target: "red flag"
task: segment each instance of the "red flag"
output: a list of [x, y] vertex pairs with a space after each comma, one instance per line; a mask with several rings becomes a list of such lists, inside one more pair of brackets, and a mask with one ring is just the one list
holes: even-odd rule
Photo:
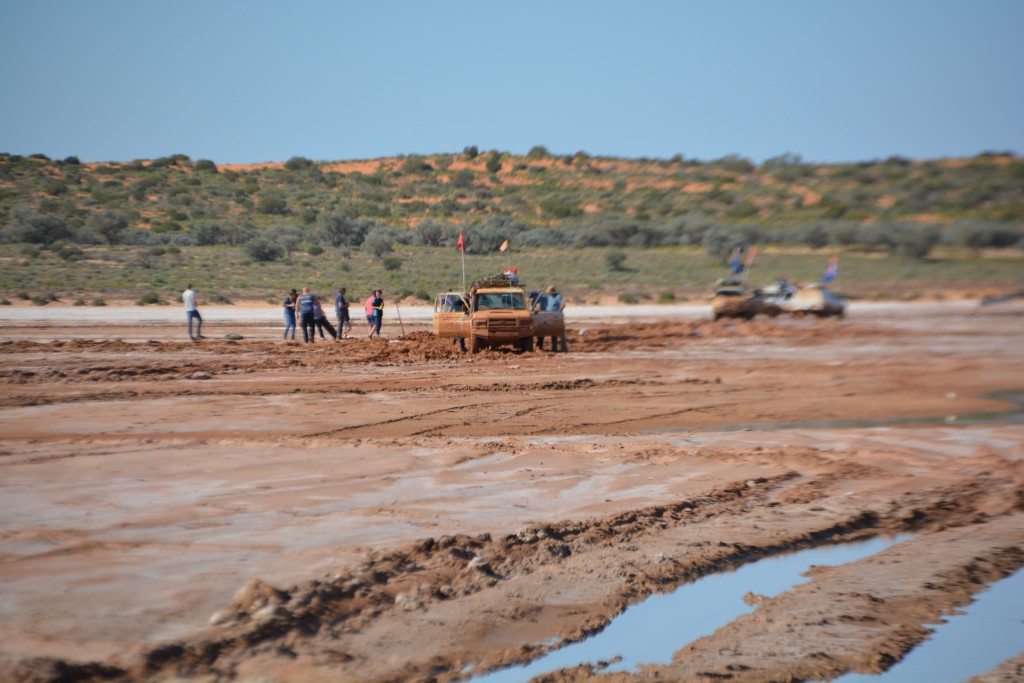
[[464, 252], [464, 242], [463, 235], [462, 231], [460, 231], [460, 235], [457, 246], [460, 251], [460, 252]]
[[757, 252], [757, 248], [751, 248], [748, 255], [745, 265], [746, 267], [750, 267], [753, 263]]
[[509, 241], [506, 239], [501, 245], [499, 248], [499, 251], [504, 252], [509, 246]]

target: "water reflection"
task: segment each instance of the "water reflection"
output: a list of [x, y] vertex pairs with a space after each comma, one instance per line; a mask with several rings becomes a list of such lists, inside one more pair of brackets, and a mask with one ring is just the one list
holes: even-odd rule
[[1005, 660], [1018, 654], [1024, 647], [1024, 569], [996, 583], [977, 595], [973, 603], [954, 616], [946, 617], [946, 623], [936, 626], [933, 636], [913, 650], [903, 659], [884, 673], [876, 675], [850, 674], [834, 680], [834, 683], [916, 683], [922, 681], [933, 683], [957, 683], [993, 668]]
[[542, 674], [577, 665], [622, 658], [604, 670], [633, 672], [641, 664], [670, 663], [673, 654], [690, 642], [711, 633], [740, 616], [755, 610], [743, 601], [743, 596], [749, 591], [759, 595], [774, 596], [804, 582], [802, 575], [813, 565], [836, 565], [854, 561], [874, 554], [910, 537], [905, 535], [893, 538], [877, 537], [863, 542], [816, 548], [760, 560], [743, 566], [734, 571], [712, 575], [680, 587], [671, 593], [655, 595], [629, 608], [616, 618], [601, 632], [588, 639], [554, 651], [529, 664], [505, 669], [471, 679], [471, 683], [522, 683]]

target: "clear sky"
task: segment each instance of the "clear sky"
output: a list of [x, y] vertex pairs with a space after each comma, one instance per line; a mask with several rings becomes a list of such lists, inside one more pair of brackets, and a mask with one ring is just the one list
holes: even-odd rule
[[582, 150], [600, 156], [714, 159], [732, 153], [757, 161], [790, 151], [814, 162], [859, 161], [898, 155], [914, 158], [969, 156], [985, 151], [1024, 152], [1024, 0], [132, 0], [0, 0], [0, 151], [93, 161], [127, 161], [181, 153], [221, 163], [283, 161], [297, 155], [316, 160], [367, 159], [401, 154], [459, 152], [468, 145], [523, 154], [536, 144], [563, 155]]

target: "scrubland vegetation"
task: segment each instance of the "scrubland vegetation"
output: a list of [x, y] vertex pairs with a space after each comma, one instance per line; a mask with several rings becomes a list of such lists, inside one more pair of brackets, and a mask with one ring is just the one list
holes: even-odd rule
[[307, 283], [325, 289], [344, 282], [361, 288], [379, 285], [405, 295], [427, 298], [433, 290], [462, 283], [456, 243], [463, 233], [470, 276], [499, 270], [508, 260], [497, 248], [508, 239], [521, 274], [536, 285], [553, 280], [582, 300], [610, 294], [625, 300], [675, 301], [700, 296], [717, 276], [734, 247], [761, 251], [755, 266], [768, 278], [784, 272], [792, 279], [816, 279], [824, 265], [824, 254], [842, 254], [841, 284], [854, 296], [906, 296], [943, 287], [1020, 286], [1024, 227], [1024, 160], [1008, 153], [985, 153], [969, 159], [915, 161], [899, 158], [847, 164], [809, 164], [788, 153], [757, 165], [737, 155], [710, 161], [606, 158], [586, 154], [556, 155], [539, 145], [523, 156], [468, 147], [459, 154], [418, 155], [358, 162], [325, 162], [296, 157], [280, 164], [232, 168], [182, 155], [123, 163], [94, 163], [0, 154], [0, 291], [7, 298], [88, 300], [169, 296], [188, 278], [225, 299], [275, 297], [278, 289]]

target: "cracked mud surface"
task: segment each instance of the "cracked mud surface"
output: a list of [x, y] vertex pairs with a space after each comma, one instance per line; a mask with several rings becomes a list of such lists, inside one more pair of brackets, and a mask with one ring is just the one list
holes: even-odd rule
[[[549, 681], [819, 680], [884, 670], [929, 635], [927, 625], [965, 605], [986, 585], [1024, 566], [1024, 427], [1006, 393], [1024, 390], [1024, 307], [917, 311], [912, 306], [868, 319], [731, 322], [664, 321], [570, 326], [571, 354], [488, 352], [468, 357], [418, 328], [399, 339], [295, 346], [252, 328], [242, 341], [177, 342], [178, 328], [121, 328], [104, 341], [95, 327], [70, 326], [56, 342], [53, 328], [0, 327], [0, 491], [5, 502], [0, 518], [0, 681], [118, 680], [453, 681], [519, 662], [596, 632], [629, 605], [687, 582], [778, 553], [885, 534], [914, 531], [913, 538], [853, 564], [812, 569], [808, 582], [774, 597], [749, 596], [758, 609], [691, 643], [680, 642], [673, 660], [623, 675], [588, 666], [548, 674]], [[1019, 655], [976, 680], [1013, 680]]]

